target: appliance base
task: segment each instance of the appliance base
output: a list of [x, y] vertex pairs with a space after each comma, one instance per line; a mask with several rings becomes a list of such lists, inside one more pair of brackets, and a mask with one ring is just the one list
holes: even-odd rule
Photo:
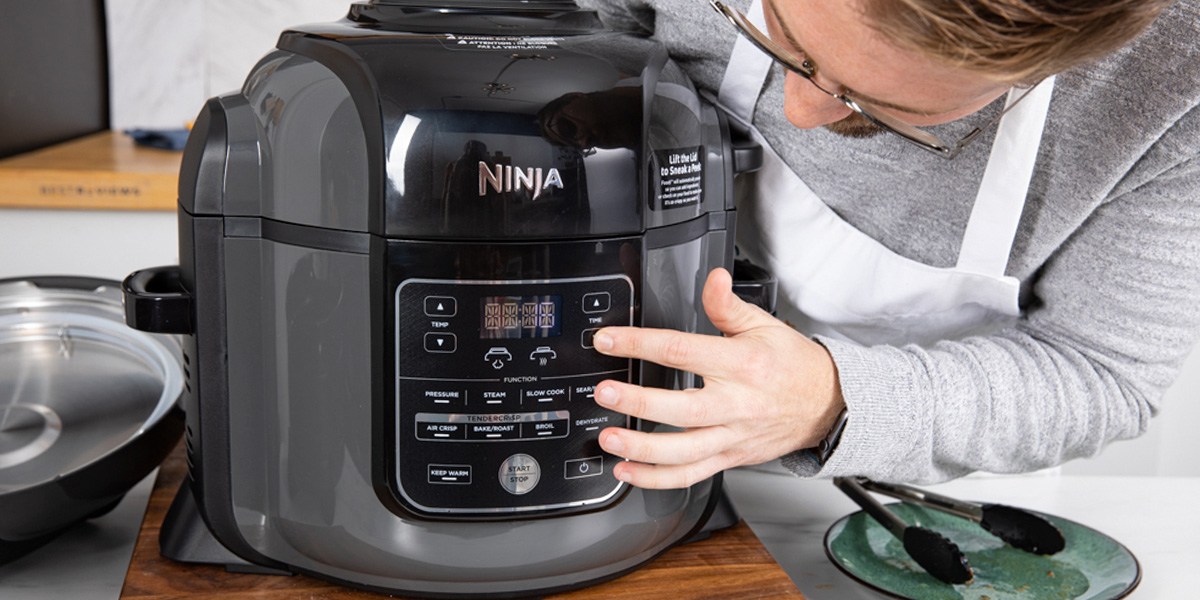
[[219, 565], [231, 572], [270, 575], [293, 575], [288, 571], [258, 565], [244, 560], [223, 546], [211, 532], [198, 509], [189, 481], [185, 479], [181, 484], [164, 519], [160, 532], [159, 541], [161, 555], [176, 562]]
[[[222, 566], [229, 572], [269, 575], [294, 575], [289, 571], [262, 566], [244, 560], [223, 546], [211, 532], [198, 509], [189, 482], [185, 479], [181, 484], [162, 524], [159, 539], [161, 555], [173, 561], [192, 564], [208, 564]], [[723, 488], [709, 518], [703, 527], [682, 543], [686, 544], [707, 539], [714, 532], [734, 526], [739, 522], [740, 518]]]

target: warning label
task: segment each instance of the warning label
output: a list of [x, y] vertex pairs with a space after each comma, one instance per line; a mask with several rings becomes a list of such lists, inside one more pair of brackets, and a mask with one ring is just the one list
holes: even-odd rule
[[541, 36], [531, 36], [525, 37], [507, 36], [461, 35], [449, 34], [444, 37], [443, 45], [451, 49], [514, 51], [544, 50], [558, 47], [563, 37]]
[[658, 181], [655, 208], [662, 209], [675, 208], [699, 204], [703, 199], [703, 147], [698, 146], [687, 148], [673, 149], [654, 151], [658, 168], [657, 179]]

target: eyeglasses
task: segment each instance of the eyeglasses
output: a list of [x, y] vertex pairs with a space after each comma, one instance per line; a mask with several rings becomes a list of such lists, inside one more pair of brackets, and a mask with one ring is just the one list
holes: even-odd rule
[[789, 70], [801, 76], [822, 92], [841, 102], [848, 108], [882, 129], [899, 136], [903, 139], [925, 150], [947, 159], [952, 159], [982, 132], [996, 125], [1004, 114], [1027, 96], [1037, 85], [1031, 86], [986, 124], [975, 128], [953, 144], [949, 144], [937, 135], [904, 122], [878, 109], [868, 110], [869, 103], [854, 98], [845, 92], [839, 93], [828, 90], [815, 80], [815, 68], [810, 61], [798, 58], [782, 48], [767, 35], [755, 26], [744, 13], [717, 0], [709, 0], [712, 7], [727, 18], [742, 35], [762, 51]]

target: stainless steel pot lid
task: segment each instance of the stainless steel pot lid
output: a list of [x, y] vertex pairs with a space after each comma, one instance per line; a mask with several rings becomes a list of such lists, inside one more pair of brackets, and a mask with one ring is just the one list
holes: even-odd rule
[[143, 333], [125, 326], [119, 283], [89, 280], [104, 284], [90, 289], [52, 286], [25, 281], [0, 282], [0, 495], [22, 490], [88, 467], [139, 436], [172, 409], [183, 387], [178, 342], [172, 337]]

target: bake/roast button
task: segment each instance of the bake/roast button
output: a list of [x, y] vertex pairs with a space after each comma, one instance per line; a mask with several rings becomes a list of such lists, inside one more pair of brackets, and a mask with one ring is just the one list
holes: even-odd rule
[[497, 423], [472, 423], [468, 425], [467, 434], [467, 439], [472, 440], [498, 440], [515, 439], [520, 437], [519, 423]]
[[500, 483], [503, 489], [513, 495], [521, 495], [527, 493], [536, 487], [540, 479], [540, 465], [532, 456], [525, 454], [514, 454], [502, 462], [498, 473]]

